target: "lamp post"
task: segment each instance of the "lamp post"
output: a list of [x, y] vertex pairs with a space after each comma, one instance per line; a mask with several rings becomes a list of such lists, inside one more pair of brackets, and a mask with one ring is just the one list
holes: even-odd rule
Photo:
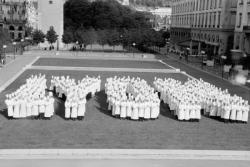
[[[132, 44], [135, 49], [136, 44], [135, 42]], [[133, 57], [135, 57], [134, 52], [135, 52], [133, 48]]]
[[226, 61], [227, 57], [223, 55], [219, 58], [221, 58], [221, 62], [222, 70], [222, 78], [224, 78], [224, 61], [225, 59]]
[[202, 61], [202, 70], [204, 66], [204, 61], [203, 63], [204, 59], [205, 51], [201, 51]]
[[14, 58], [15, 60], [16, 50], [16, 42], [11, 43], [13, 44], [14, 50]]
[[79, 43], [80, 42], [76, 41], [76, 56], [78, 56], [78, 52], [77, 48]]
[[3, 61], [3, 63], [4, 65], [6, 61], [6, 57], [5, 53], [6, 53], [5, 49], [7, 48], [7, 45], [3, 45], [3, 59], [2, 57]]
[[188, 64], [189, 62], [189, 58], [188, 60], [189, 54], [191, 49], [190, 48], [186, 48], [187, 53], [184, 52], [185, 56], [186, 54], [186, 60]]
[[28, 52], [29, 50], [29, 46], [30, 42], [29, 44], [30, 41], [28, 40], [32, 39], [28, 37], [25, 37], [25, 41], [28, 41], [27, 49]]
[[123, 36], [124, 35], [120, 35], [121, 40], [122, 44], [123, 54], [125, 55], [124, 45]]
[[23, 55], [23, 45], [24, 39], [21, 39], [21, 55]]

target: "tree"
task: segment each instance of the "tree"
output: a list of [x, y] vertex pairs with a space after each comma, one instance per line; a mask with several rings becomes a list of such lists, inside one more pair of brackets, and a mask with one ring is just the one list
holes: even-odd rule
[[2, 51], [3, 47], [3, 45], [5, 45], [9, 43], [10, 43], [11, 39], [9, 34], [8, 31], [9, 30], [4, 29], [0, 29], [0, 61], [2, 57], [1, 56]]
[[51, 28], [47, 31], [46, 38], [47, 40], [50, 44], [52, 47], [52, 44], [56, 42], [58, 38], [58, 36], [54, 30], [54, 28], [53, 27], [49, 27]]
[[102, 46], [103, 50], [104, 48], [104, 44], [105, 46], [108, 42], [108, 38], [107, 40], [108, 35], [106, 30], [97, 30], [97, 43]]
[[62, 35], [62, 40], [65, 44], [69, 44], [74, 42], [74, 35], [71, 30], [65, 30], [63, 36]]
[[25, 27], [25, 37], [29, 37], [32, 36], [33, 28], [29, 26], [27, 27]]
[[120, 35], [118, 31], [114, 29], [115, 30], [109, 30], [108, 33], [109, 34], [107, 39], [107, 43], [111, 46], [113, 46], [113, 50], [116, 48], [114, 47], [120, 44]]
[[79, 28], [75, 33], [75, 40], [79, 42], [78, 43], [81, 45], [84, 45], [85, 48], [87, 45], [91, 45], [96, 42], [97, 38], [96, 35], [96, 31], [95, 33], [94, 29], [89, 29]]
[[91, 46], [91, 51], [92, 49], [92, 45], [97, 42], [97, 32], [92, 28], [88, 30], [89, 39], [89, 43]]
[[34, 30], [32, 34], [32, 38], [34, 43], [37, 44], [45, 42], [44, 41], [45, 35], [42, 31], [37, 29], [38, 30]]

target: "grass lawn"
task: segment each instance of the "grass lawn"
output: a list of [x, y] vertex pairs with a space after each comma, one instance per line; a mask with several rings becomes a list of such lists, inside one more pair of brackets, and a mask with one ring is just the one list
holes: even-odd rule
[[171, 69], [171, 68], [159, 62], [155, 61], [146, 61], [122, 60], [110, 60], [82, 59], [71, 59], [53, 58], [40, 58], [32, 65], [37, 66], [59, 66], [78, 67], [100, 67], [119, 68], [135, 68], [154, 69]]
[[[58, 109], [56, 114], [51, 121], [39, 120], [17, 120], [9, 121], [2, 114], [0, 117], [0, 148], [65, 148], [116, 148], [145, 149], [210, 149], [243, 150], [250, 150], [250, 125], [236, 124], [225, 124], [219, 121], [210, 118], [202, 117], [200, 123], [196, 123], [178, 122], [172, 117], [166, 105], [161, 104], [161, 112], [160, 117], [157, 121], [137, 122], [114, 119], [107, 110], [106, 97], [103, 91], [88, 101], [87, 106], [86, 120], [79, 122], [65, 121], [61, 116], [63, 112], [63, 108], [60, 102], [55, 103]], [[0, 108], [4, 110], [5, 106], [3, 103], [6, 94], [14, 90], [24, 83], [26, 78], [32, 74], [45, 73], [49, 80], [51, 75], [70, 75], [78, 80], [87, 74], [90, 76], [96, 76], [100, 74], [104, 82], [106, 77], [117, 75], [122, 76], [137, 76], [145, 79], [151, 84], [154, 77], [170, 77], [184, 81], [188, 78], [184, 75], [180, 74], [165, 74], [143, 73], [103, 72], [58, 71], [49, 71], [27, 70], [0, 95]]]

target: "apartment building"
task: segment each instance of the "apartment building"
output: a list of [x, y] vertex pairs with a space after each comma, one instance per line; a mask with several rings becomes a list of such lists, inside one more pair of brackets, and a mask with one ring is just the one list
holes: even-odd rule
[[26, 18], [26, 14], [25, 1], [23, 0], [0, 0], [0, 28], [3, 28], [8, 30], [12, 39], [21, 39], [24, 37], [25, 33], [24, 28], [25, 30]]
[[211, 57], [215, 58], [229, 51], [233, 48], [234, 29], [236, 21], [237, 5], [237, 0], [173, 0], [172, 5], [171, 43], [176, 47], [182, 49], [186, 47], [190, 48], [191, 54], [199, 54], [202, 49]]
[[250, 0], [239, 0], [237, 6], [237, 12], [235, 28], [234, 45], [234, 49], [236, 50], [240, 50], [249, 55], [250, 55]]

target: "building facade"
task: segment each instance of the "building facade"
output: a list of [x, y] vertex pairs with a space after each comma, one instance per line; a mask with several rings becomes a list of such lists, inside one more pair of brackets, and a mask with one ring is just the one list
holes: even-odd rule
[[[57, 41], [54, 45], [55, 48], [59, 49], [63, 49], [64, 47], [64, 45], [62, 41], [62, 37], [64, 32], [64, 6], [65, 0], [38, 0], [38, 30], [39, 28], [42, 32], [46, 34], [50, 27], [53, 27], [58, 36], [58, 40]], [[42, 44], [41, 43], [41, 47], [47, 47], [49, 46], [48, 42], [46, 42]]]
[[38, 29], [38, 4], [37, 0], [26, 0], [26, 16], [27, 22], [26, 26], [29, 27], [33, 28], [34, 29]]
[[15, 40], [24, 38], [25, 33], [26, 15], [26, 5], [24, 0], [0, 0], [0, 28], [2, 28], [7, 29], [10, 34], [11, 39]]
[[219, 55], [224, 54], [233, 48], [234, 29], [236, 21], [237, 5], [237, 0], [173, 0], [172, 3], [171, 42], [175, 47], [180, 48], [186, 47], [190, 48], [190, 54], [199, 54], [203, 49], [207, 54], [209, 56], [215, 58]]
[[240, 50], [249, 55], [250, 55], [250, 0], [239, 0], [238, 3], [237, 8], [237, 12], [235, 28], [234, 47], [235, 50]]

